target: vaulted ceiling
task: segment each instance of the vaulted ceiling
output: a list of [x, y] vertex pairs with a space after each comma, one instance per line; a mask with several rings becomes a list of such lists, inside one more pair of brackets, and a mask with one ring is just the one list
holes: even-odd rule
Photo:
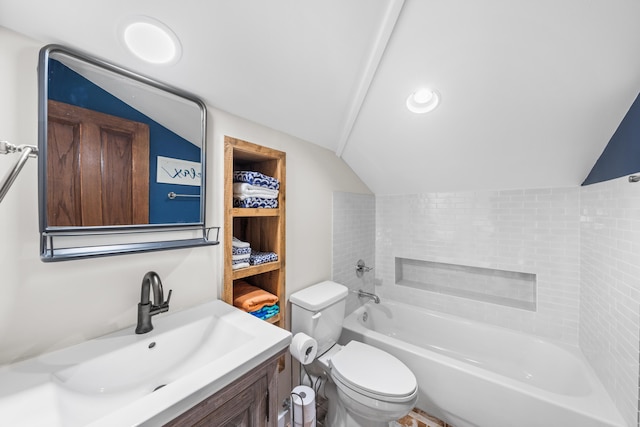
[[[193, 93], [207, 104], [330, 149], [343, 158], [376, 194], [469, 190], [577, 186], [583, 181], [640, 90], [640, 1], [636, 0], [449, 0], [182, 0], [115, 0], [96, 2], [81, 0], [0, 0], [0, 25], [46, 43], [57, 43], [80, 50]], [[125, 20], [137, 15], [153, 17], [170, 27], [180, 39], [183, 51], [180, 60], [171, 66], [151, 66], [132, 56], [122, 45], [118, 31]], [[411, 113], [404, 104], [410, 93], [425, 85], [439, 90], [443, 101], [436, 110], [426, 114]]]

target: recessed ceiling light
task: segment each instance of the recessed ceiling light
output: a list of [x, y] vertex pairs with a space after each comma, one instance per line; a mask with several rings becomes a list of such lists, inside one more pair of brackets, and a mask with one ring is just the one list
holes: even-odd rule
[[127, 19], [120, 28], [120, 35], [123, 42], [127, 49], [137, 57], [147, 62], [154, 64], [172, 64], [178, 61], [181, 55], [181, 45], [176, 35], [164, 24], [154, 19], [144, 16], [140, 16]]
[[441, 97], [438, 91], [424, 88], [411, 93], [407, 99], [406, 103], [409, 110], [415, 113], [426, 113], [432, 111], [438, 106]]

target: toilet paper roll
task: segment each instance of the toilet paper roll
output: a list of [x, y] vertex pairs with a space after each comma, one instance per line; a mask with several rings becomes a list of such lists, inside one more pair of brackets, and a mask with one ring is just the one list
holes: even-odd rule
[[292, 356], [302, 364], [305, 365], [310, 364], [315, 359], [317, 352], [317, 343], [315, 339], [301, 332], [294, 335], [289, 348]]
[[293, 409], [293, 426], [298, 427], [302, 426], [305, 427], [316, 427], [316, 418], [315, 395], [313, 389], [307, 386], [302, 385], [294, 388], [291, 394], [292, 395]]

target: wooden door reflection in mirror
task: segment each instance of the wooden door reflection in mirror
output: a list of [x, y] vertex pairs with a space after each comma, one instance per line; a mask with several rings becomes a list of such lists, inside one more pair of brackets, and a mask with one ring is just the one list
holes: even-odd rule
[[52, 226], [103, 226], [149, 224], [149, 127], [145, 124], [55, 101], [48, 100], [47, 193], [47, 223]]

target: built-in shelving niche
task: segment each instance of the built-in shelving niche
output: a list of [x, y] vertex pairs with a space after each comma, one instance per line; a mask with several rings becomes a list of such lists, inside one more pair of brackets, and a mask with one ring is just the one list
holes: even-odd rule
[[397, 285], [443, 294], [533, 311], [536, 311], [536, 275], [531, 273], [518, 272], [470, 266], [395, 257], [395, 281]]
[[[225, 221], [224, 234], [225, 258], [223, 294], [222, 299], [229, 304], [233, 304], [234, 296], [234, 287], [240, 279], [261, 288], [278, 297], [280, 313], [266, 320], [271, 323], [284, 328], [286, 317], [285, 270], [286, 216], [286, 153], [267, 147], [230, 137], [225, 135]], [[237, 208], [233, 206], [233, 170], [243, 170], [256, 171], [280, 180], [280, 187], [278, 201], [278, 208]], [[252, 248], [258, 251], [275, 252], [278, 256], [278, 261], [232, 270], [232, 237], [251, 243]], [[284, 361], [279, 365], [284, 368]]]

